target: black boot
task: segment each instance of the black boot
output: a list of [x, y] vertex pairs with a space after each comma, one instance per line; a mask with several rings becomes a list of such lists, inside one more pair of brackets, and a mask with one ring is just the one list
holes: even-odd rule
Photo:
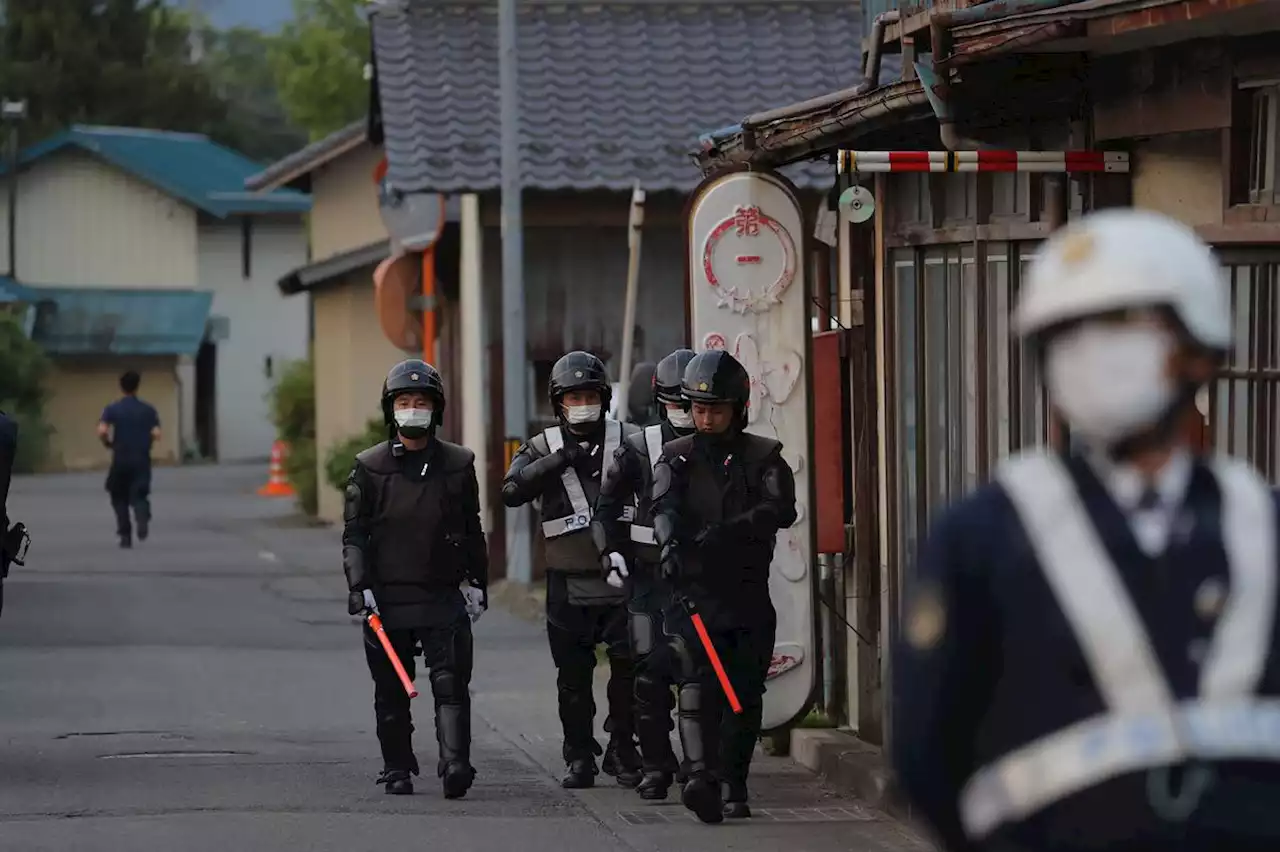
[[685, 785], [682, 792], [682, 803], [697, 816], [700, 821], [710, 824], [721, 823], [724, 818], [724, 806], [721, 794], [720, 784], [709, 774], [700, 772], [695, 774]]
[[590, 758], [578, 758], [568, 762], [566, 773], [561, 782], [562, 787], [566, 789], [584, 789], [593, 787], [598, 770], [595, 760]]
[[661, 771], [646, 772], [636, 789], [642, 799], [651, 801], [666, 800], [669, 790], [672, 783], [672, 773]]
[[750, 817], [751, 813], [748, 803], [748, 791], [745, 783], [738, 783], [730, 781], [725, 783], [725, 796], [724, 815], [731, 819], [745, 819]]
[[119, 536], [119, 546], [123, 549], [128, 549], [132, 548], [132, 539], [131, 535], [126, 533]]
[[149, 532], [149, 518], [145, 516], [138, 517], [136, 522], [137, 536], [140, 541], [144, 541], [147, 539]]
[[395, 795], [411, 795], [414, 791], [409, 771], [398, 769], [384, 769], [375, 783], [385, 785], [385, 793]]
[[611, 739], [605, 753], [601, 768], [604, 773], [615, 777], [620, 786], [635, 788], [642, 780], [641, 758], [634, 740], [629, 737], [616, 737]]
[[464, 797], [472, 785], [476, 775], [474, 768], [461, 762], [449, 762], [441, 774], [443, 791], [445, 799], [456, 799]]
[[688, 781], [691, 775], [688, 758], [684, 758], [679, 763], [675, 776], [676, 783], [683, 785]]
[[442, 779], [444, 798], [455, 799], [463, 797], [471, 787], [476, 773], [469, 760], [470, 744], [470, 710], [469, 703], [457, 704], [443, 704], [436, 709], [436, 726], [439, 751], [438, 776]]

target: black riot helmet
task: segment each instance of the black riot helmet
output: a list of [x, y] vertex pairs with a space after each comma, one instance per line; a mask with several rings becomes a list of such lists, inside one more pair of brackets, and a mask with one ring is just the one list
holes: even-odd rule
[[564, 417], [561, 401], [564, 395], [570, 391], [579, 390], [594, 390], [599, 393], [601, 400], [601, 420], [610, 407], [612, 395], [612, 387], [604, 364], [596, 355], [583, 351], [572, 351], [559, 358], [552, 367], [548, 390], [549, 399], [558, 418]]
[[664, 411], [667, 403], [686, 405], [687, 401], [682, 395], [681, 387], [686, 368], [696, 356], [695, 352], [689, 349], [677, 349], [659, 361], [654, 373], [653, 394], [655, 400]]
[[381, 396], [381, 406], [385, 422], [394, 434], [396, 427], [393, 410], [394, 399], [402, 393], [419, 392], [425, 394], [433, 401], [433, 411], [432, 426], [426, 431], [433, 431], [439, 424], [446, 405], [446, 401], [442, 379], [437, 369], [433, 366], [420, 359], [408, 359], [393, 366], [384, 380]]
[[721, 350], [712, 350], [697, 354], [687, 364], [681, 384], [681, 395], [691, 403], [696, 402], [708, 403], [727, 402], [733, 406], [736, 429], [745, 428], [750, 397], [750, 377], [744, 366], [729, 353]]

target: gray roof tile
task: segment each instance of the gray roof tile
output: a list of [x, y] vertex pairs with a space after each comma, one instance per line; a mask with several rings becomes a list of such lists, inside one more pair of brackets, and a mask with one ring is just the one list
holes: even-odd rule
[[[860, 81], [860, 18], [857, 4], [846, 0], [791, 0], [787, 2], [584, 2], [533, 3], [521, 0], [519, 82], [522, 101], [522, 168], [525, 187], [548, 190], [629, 189], [636, 178], [649, 190], [690, 190], [701, 178], [691, 156], [700, 135], [771, 107], [808, 99]], [[500, 121], [498, 105], [498, 42], [496, 4], [451, 0], [384, 1], [371, 17], [390, 181], [405, 191], [486, 191], [500, 186]], [[830, 166], [808, 164], [786, 170], [802, 186], [828, 186], [832, 173]]]

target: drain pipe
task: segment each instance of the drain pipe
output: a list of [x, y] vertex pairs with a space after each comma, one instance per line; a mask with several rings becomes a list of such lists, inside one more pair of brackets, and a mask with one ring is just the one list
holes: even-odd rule
[[948, 65], [952, 57], [952, 27], [1002, 19], [1029, 12], [1043, 11], [1072, 3], [1078, 0], [1005, 0], [1001, 2], [982, 3], [963, 9], [932, 14], [929, 22], [931, 61], [928, 66], [916, 61], [914, 67], [922, 83], [939, 124], [940, 137], [944, 148], [950, 151], [990, 149], [994, 146], [960, 136], [957, 130], [951, 103], [950, 69]]
[[878, 88], [882, 62], [885, 33], [888, 24], [900, 22], [900, 11], [895, 9], [877, 15], [873, 22], [871, 33], [868, 42], [868, 51], [864, 54], [862, 71], [863, 81], [853, 90], [858, 94], [864, 94]]

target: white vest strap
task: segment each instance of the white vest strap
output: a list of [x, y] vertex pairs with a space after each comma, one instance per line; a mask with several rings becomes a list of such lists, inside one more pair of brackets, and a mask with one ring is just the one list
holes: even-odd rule
[[[649, 465], [652, 471], [660, 459], [663, 445], [662, 438], [662, 429], [660, 424], [646, 426], [643, 431]], [[635, 543], [651, 545], [657, 545], [653, 527], [634, 525], [630, 529], [630, 538]], [[639, 494], [636, 498], [637, 506], [639, 502]]]
[[661, 425], [651, 425], [644, 428], [644, 435], [649, 463], [652, 471], [656, 466], [661, 456], [663, 444], [662, 439], [662, 430]]
[[959, 807], [967, 833], [977, 840], [1004, 823], [1020, 820], [1065, 797], [1124, 773], [1157, 768], [1189, 759], [1211, 760], [1246, 759], [1280, 761], [1280, 699], [1252, 699], [1271, 648], [1276, 588], [1276, 523], [1274, 501], [1269, 488], [1250, 467], [1229, 459], [1216, 460], [1211, 466], [1222, 493], [1222, 528], [1231, 579], [1229, 596], [1201, 674], [1201, 697], [1176, 704], [1115, 567], [1094, 531], [1067, 470], [1054, 455], [1034, 454], [1005, 462], [997, 476], [1015, 507], [1045, 575], [1082, 648], [1109, 710], [1021, 747], [977, 771], [963, 789]]
[[1127, 591], [1078, 496], [1074, 481], [1057, 456], [1039, 452], [1009, 459], [999, 467], [997, 478], [1016, 510], [1041, 569], [1082, 650], [1107, 706], [1114, 712], [1145, 712], [1166, 707], [1172, 699], [1155, 653]]
[[[591, 507], [576, 469], [571, 466], [562, 471], [561, 480], [573, 514], [561, 518], [545, 521], [542, 525], [544, 537], [548, 539], [588, 528], [591, 515]], [[613, 462], [615, 453], [621, 441], [621, 424], [613, 420], [605, 420], [604, 456], [601, 461], [601, 479], [606, 476]], [[564, 440], [560, 426], [552, 426], [543, 431], [550, 452], [557, 452], [564, 446]]]

